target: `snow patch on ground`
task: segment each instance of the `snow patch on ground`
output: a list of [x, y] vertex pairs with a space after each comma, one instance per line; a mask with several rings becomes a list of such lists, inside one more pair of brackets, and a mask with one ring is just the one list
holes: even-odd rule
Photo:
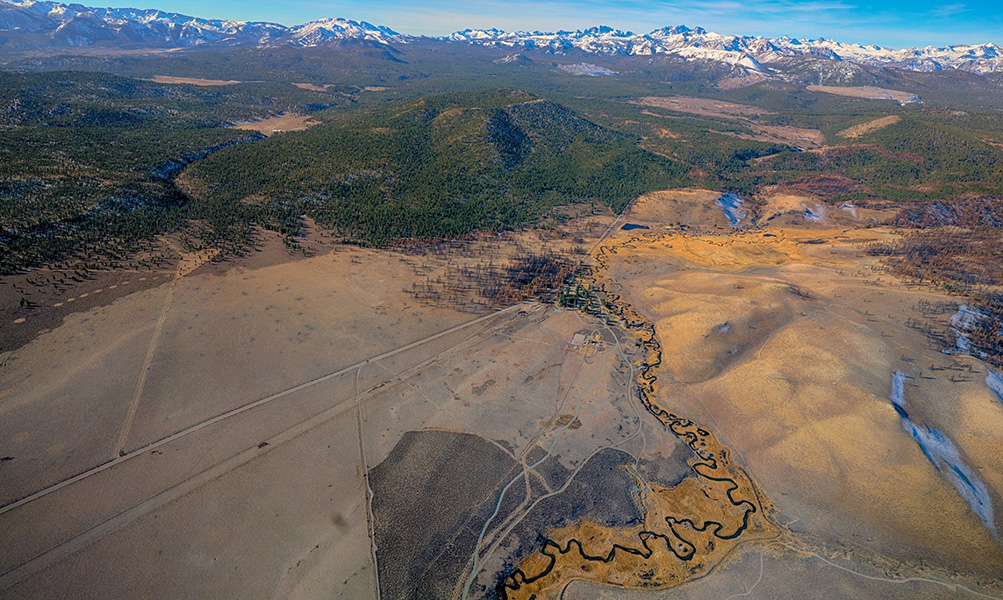
[[980, 352], [972, 353], [972, 348], [967, 334], [973, 329], [983, 320], [990, 316], [980, 309], [967, 305], [960, 305], [956, 313], [951, 317], [951, 324], [957, 336], [956, 348], [944, 351], [949, 354], [963, 354], [976, 355], [980, 358], [984, 358], [986, 353]]
[[714, 203], [721, 208], [732, 227], [737, 227], [742, 220], [746, 218], [747, 214], [741, 207], [743, 202], [736, 194], [724, 194]]
[[1001, 402], [1003, 402], [1003, 373], [998, 372], [990, 369], [987, 369], [986, 385], [997, 395]]
[[987, 487], [978, 477], [974, 470], [964, 462], [956, 446], [943, 432], [925, 425], [918, 425], [911, 420], [908, 414], [905, 398], [905, 384], [909, 377], [898, 370], [892, 373], [892, 385], [889, 397], [901, 419], [903, 427], [917, 443], [924, 454], [931, 463], [957, 490], [973, 511], [993, 534], [998, 537], [997, 531], [994, 521], [994, 511]]
[[826, 211], [824, 206], [817, 204], [812, 208], [807, 206], [806, 204], [802, 204], [804, 211], [803, 216], [805, 220], [813, 222], [824, 222], [826, 215]]

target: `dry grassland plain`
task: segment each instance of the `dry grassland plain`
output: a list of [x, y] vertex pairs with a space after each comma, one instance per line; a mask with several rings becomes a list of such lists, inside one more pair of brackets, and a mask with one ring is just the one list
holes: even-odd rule
[[[1001, 542], [907, 431], [907, 422], [942, 434], [985, 489], [992, 523], [1001, 523], [1003, 405], [985, 384], [985, 366], [973, 358], [942, 353], [916, 324], [921, 319], [949, 327], [950, 311], [931, 315], [923, 306], [954, 306], [957, 300], [889, 275], [865, 247], [897, 235], [872, 223], [879, 215], [832, 209], [818, 222], [804, 218], [812, 198], [792, 195], [762, 199], [764, 228], [732, 228], [712, 191], [687, 190], [647, 195], [622, 216], [578, 216], [561, 228], [482, 236], [429, 248], [373, 250], [339, 246], [308, 227], [306, 255], [293, 260], [273, 235], [249, 256], [220, 264], [189, 254], [160, 270], [158, 284], [63, 315], [59, 324], [0, 356], [0, 531], [0, 598], [529, 598], [617, 598], [791, 597], [906, 598], [1001, 597]], [[535, 301], [494, 308], [483, 300], [476, 275], [492, 265], [515, 263], [529, 251], [549, 250], [592, 265], [579, 282], [608, 300], [577, 311]], [[897, 380], [910, 421], [893, 404]]]

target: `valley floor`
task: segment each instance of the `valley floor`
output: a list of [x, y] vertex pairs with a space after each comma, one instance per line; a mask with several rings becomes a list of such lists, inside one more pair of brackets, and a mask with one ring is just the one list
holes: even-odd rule
[[[0, 530], [0, 597], [7, 598], [316, 598], [516, 598], [536, 573], [541, 598], [872, 597], [1003, 597], [998, 568], [1003, 559], [997, 528], [1001, 520], [1003, 403], [987, 384], [986, 365], [931, 344], [930, 330], [948, 328], [958, 300], [891, 275], [864, 249], [898, 234], [840, 213], [821, 223], [801, 217], [806, 207], [789, 197], [775, 200], [783, 215], [766, 228], [733, 229], [710, 191], [649, 194], [622, 217], [583, 217], [560, 236], [540, 230], [477, 239], [438, 253], [331, 246], [303, 259], [241, 259], [228, 265], [205, 265], [194, 255], [149, 287], [61, 317], [62, 321], [0, 357]], [[629, 307], [638, 318], [630, 327], [606, 313], [527, 301], [499, 309], [479, 301], [475, 274], [534, 247], [579, 252], [594, 269], [581, 282], [601, 290], [611, 309]], [[602, 561], [612, 544], [639, 549], [638, 531], [654, 551], [643, 559], [626, 551]], [[541, 539], [572, 542], [549, 571]], [[658, 518], [669, 525], [661, 545], [645, 532]]]

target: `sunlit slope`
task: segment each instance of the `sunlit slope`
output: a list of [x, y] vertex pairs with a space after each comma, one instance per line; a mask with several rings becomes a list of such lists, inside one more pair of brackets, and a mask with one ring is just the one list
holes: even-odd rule
[[637, 147], [639, 139], [602, 127], [559, 104], [508, 89], [485, 92], [437, 96], [358, 113], [330, 116], [325, 124], [307, 131], [276, 136], [245, 148], [226, 150], [192, 167], [181, 179], [187, 190], [198, 199], [223, 204], [250, 203], [268, 212], [284, 229], [295, 230], [299, 215], [306, 214], [355, 241], [378, 244], [400, 238], [449, 236], [485, 228], [508, 228], [535, 220], [559, 204], [597, 202], [618, 210], [645, 191], [676, 186], [685, 182], [686, 167]]

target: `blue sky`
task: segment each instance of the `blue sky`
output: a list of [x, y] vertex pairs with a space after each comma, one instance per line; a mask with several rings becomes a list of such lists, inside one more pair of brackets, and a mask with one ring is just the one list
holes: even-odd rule
[[343, 17], [386, 25], [398, 31], [412, 34], [441, 35], [463, 28], [539, 29], [580, 28], [602, 24], [643, 33], [667, 25], [701, 26], [718, 32], [774, 36], [819, 37], [896, 47], [957, 43], [995, 42], [1003, 45], [1003, 1], [927, 0], [699, 0], [351, 0], [332, 1], [309, 0], [91, 0], [94, 4], [164, 9], [198, 16], [251, 20], [265, 20], [291, 25], [322, 17]]

